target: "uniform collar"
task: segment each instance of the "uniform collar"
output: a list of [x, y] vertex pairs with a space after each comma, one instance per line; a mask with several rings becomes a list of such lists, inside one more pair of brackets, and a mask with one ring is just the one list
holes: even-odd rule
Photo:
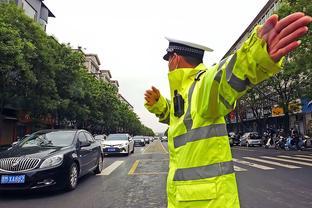
[[175, 70], [168, 73], [169, 84], [170, 86], [171, 96], [173, 96], [173, 94], [174, 90], [178, 90], [178, 92], [183, 93], [183, 91], [188, 90], [188, 86], [193, 82], [196, 75], [200, 70], [206, 70], [206, 69], [205, 65], [201, 63], [202, 64], [200, 64], [194, 68], [179, 68]]

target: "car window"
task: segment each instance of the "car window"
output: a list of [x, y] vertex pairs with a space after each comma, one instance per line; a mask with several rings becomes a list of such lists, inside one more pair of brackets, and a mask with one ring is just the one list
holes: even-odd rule
[[78, 136], [78, 138], [79, 142], [83, 142], [83, 143], [87, 142], [87, 139], [84, 133], [82, 132], [80, 132]]
[[89, 133], [85, 132], [85, 136], [86, 134], [87, 140], [92, 143], [96, 142], [95, 141], [94, 139]]

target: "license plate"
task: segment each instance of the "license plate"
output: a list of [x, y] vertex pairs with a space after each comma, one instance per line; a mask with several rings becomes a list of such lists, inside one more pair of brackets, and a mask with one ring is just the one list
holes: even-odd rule
[[107, 151], [110, 152], [115, 152], [115, 148], [108, 148]]
[[1, 184], [21, 184], [25, 183], [25, 175], [18, 175], [14, 176], [6, 175], [2, 175], [1, 178]]

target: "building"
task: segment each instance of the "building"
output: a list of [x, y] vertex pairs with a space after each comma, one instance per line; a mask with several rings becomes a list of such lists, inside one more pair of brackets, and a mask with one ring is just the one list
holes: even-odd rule
[[51, 17], [55, 17], [55, 16], [43, 2], [43, 0], [1, 0], [0, 2], [5, 3], [13, 2], [17, 4], [18, 6], [24, 10], [26, 15], [33, 19], [34, 21], [38, 22], [41, 27], [45, 30], [48, 23], [48, 18]]
[[100, 67], [101, 63], [97, 54], [88, 54], [84, 53], [81, 47], [77, 47], [79, 48], [75, 50], [83, 54], [85, 57], [85, 62], [84, 64], [88, 72], [92, 74], [98, 79], [102, 80], [107, 83], [113, 86], [117, 89], [117, 96], [120, 101], [124, 103], [132, 110], [134, 109], [132, 105], [118, 92], [119, 90], [119, 82], [116, 80], [112, 80], [112, 76], [110, 70], [104, 70], [100, 69]]
[[134, 110], [134, 108], [122, 95], [118, 93], [118, 97], [120, 101], [124, 103], [128, 106], [130, 110]]

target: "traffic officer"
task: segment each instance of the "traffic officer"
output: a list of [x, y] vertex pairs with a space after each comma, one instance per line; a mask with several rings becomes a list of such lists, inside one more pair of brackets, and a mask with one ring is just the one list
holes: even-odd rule
[[247, 90], [272, 76], [281, 70], [283, 57], [301, 44], [296, 40], [308, 31], [307, 25], [311, 22], [311, 17], [299, 12], [292, 14], [281, 20], [275, 15], [270, 17], [263, 26], [257, 26], [251, 35], [235, 53], [209, 69], [201, 62], [205, 51], [212, 51], [209, 48], [183, 41], [169, 39], [169, 46], [164, 59], [168, 61], [169, 71], [168, 75], [171, 95], [171, 100], [166, 100], [154, 86], [145, 92], [145, 107], [159, 118], [160, 122], [169, 124], [168, 139], [168, 145], [170, 156], [170, 162], [167, 183], [168, 207], [173, 208], [187, 207], [192, 208], [202, 207], [217, 208], [240, 208], [238, 194], [231, 153], [229, 144], [224, 116], [234, 109], [236, 100], [245, 94]]

